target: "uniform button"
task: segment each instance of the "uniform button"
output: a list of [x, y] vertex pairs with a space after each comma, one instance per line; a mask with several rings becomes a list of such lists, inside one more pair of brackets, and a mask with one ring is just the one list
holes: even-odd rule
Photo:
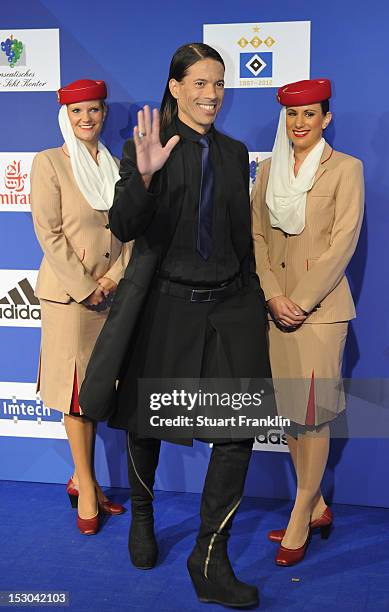
[[283, 268], [287, 267], [285, 266], [285, 262], [282, 262], [281, 265], [282, 269]]
[[105, 225], [106, 230], [107, 229], [111, 228], [110, 227], [108, 223]]
[[108, 258], [110, 257], [110, 253], [108, 251], [106, 254], [105, 252], [105, 257]]

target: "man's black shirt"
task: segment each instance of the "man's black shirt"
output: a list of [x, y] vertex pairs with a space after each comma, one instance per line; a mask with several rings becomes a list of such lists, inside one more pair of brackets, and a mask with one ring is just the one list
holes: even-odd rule
[[231, 234], [231, 222], [227, 202], [227, 197], [223, 175], [231, 170], [223, 160], [223, 152], [218, 146], [213, 136], [213, 126], [207, 134], [210, 144], [210, 157], [214, 173], [214, 196], [212, 234], [212, 248], [210, 257], [206, 262], [197, 251], [198, 215], [198, 207], [200, 194], [201, 174], [201, 160], [202, 150], [199, 141], [202, 135], [176, 118], [176, 126], [180, 139], [181, 145], [180, 150], [177, 154], [182, 156], [182, 165], [184, 176], [180, 177], [185, 188], [179, 219], [169, 248], [160, 268], [160, 276], [173, 281], [190, 285], [207, 286], [217, 285], [235, 277], [239, 271], [239, 262], [232, 243]]

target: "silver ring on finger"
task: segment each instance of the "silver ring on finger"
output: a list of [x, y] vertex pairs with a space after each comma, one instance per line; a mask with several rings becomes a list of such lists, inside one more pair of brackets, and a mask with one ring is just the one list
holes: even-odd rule
[[139, 139], [141, 140], [145, 135], [145, 133], [144, 133], [140, 131], [139, 130], [138, 135]]

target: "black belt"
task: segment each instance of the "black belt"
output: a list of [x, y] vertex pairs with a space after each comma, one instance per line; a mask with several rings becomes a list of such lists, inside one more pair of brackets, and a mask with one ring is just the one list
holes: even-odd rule
[[160, 292], [177, 297], [182, 298], [194, 303], [199, 303], [223, 300], [237, 293], [243, 286], [243, 282], [241, 276], [239, 276], [224, 286], [212, 287], [204, 289], [201, 289], [178, 283], [165, 279], [157, 279], [156, 283], [156, 287]]

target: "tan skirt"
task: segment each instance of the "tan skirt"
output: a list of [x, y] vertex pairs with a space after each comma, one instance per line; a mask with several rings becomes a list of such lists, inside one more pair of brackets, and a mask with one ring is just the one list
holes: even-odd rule
[[269, 332], [269, 345], [271, 366], [276, 395], [278, 414], [300, 425], [320, 425], [334, 419], [345, 407], [345, 398], [341, 375], [343, 355], [348, 328], [348, 322], [321, 324], [304, 324], [294, 332], [282, 332], [271, 320]]
[[84, 306], [75, 302], [64, 304], [40, 299], [42, 320], [40, 360], [37, 385], [42, 401], [48, 408], [55, 409], [68, 414], [70, 410], [73, 389], [74, 377], [76, 372], [78, 388], [80, 388], [85, 376], [86, 368], [95, 343], [108, 315], [108, 309], [102, 312], [97, 312], [89, 310]]

